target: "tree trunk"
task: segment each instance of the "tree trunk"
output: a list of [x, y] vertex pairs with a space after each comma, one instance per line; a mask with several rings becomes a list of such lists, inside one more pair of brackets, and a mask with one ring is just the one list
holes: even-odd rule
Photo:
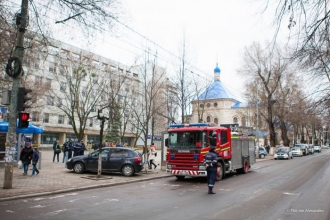
[[287, 129], [285, 123], [283, 119], [280, 119], [280, 126], [281, 132], [281, 136], [283, 143], [284, 146], [290, 146], [290, 141], [287, 135]]
[[4, 179], [3, 189], [12, 189], [13, 175], [13, 163], [6, 162], [5, 164], [5, 168]]

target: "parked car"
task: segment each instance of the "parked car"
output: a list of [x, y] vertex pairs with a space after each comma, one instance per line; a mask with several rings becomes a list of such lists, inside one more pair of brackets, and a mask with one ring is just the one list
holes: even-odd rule
[[310, 145], [308, 145], [308, 148], [309, 154], [314, 154], [314, 146]]
[[326, 146], [324, 145], [320, 148], [325, 149], [329, 149], [329, 146]]
[[293, 159], [292, 152], [289, 147], [278, 147], [275, 152], [274, 157], [275, 160], [280, 159]]
[[[107, 147], [102, 149], [102, 172], [117, 172], [121, 173], [125, 176], [131, 176], [139, 172], [143, 169], [142, 156], [137, 150], [129, 148], [115, 147], [117, 148]], [[72, 170], [76, 173], [83, 173], [84, 171], [88, 171], [97, 172], [98, 166], [99, 150], [97, 150], [87, 155], [78, 156], [71, 158], [67, 161], [67, 169]]]
[[295, 144], [295, 146], [300, 147], [301, 150], [304, 156], [305, 156], [309, 155], [309, 151], [307, 145], [305, 144]]
[[319, 145], [315, 146], [314, 147], [314, 152], [319, 152], [320, 154], [322, 150], [321, 146], [317, 146]]
[[[267, 155], [267, 150], [263, 147], [259, 147], [259, 154], [259, 158], [264, 159]], [[255, 155], [257, 155], [257, 149], [258, 147], [255, 147]]]
[[303, 156], [303, 155], [302, 151], [300, 147], [294, 147], [290, 150], [292, 151], [292, 156], [299, 156], [299, 157]]

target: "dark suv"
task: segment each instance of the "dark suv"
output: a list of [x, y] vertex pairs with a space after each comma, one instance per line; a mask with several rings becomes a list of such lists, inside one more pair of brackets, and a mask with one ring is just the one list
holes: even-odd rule
[[[117, 172], [121, 173], [125, 176], [131, 176], [135, 173], [139, 172], [143, 169], [142, 156], [138, 151], [133, 149], [120, 147], [114, 147], [116, 148], [109, 147], [105, 147], [107, 148], [102, 148], [102, 172]], [[76, 173], [81, 173], [87, 171], [97, 172], [98, 168], [99, 151], [97, 150], [87, 155], [78, 156], [71, 158], [67, 162], [67, 169], [72, 170]]]

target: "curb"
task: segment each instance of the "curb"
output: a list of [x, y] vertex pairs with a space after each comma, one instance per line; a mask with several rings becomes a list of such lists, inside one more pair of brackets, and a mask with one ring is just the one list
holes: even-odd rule
[[127, 184], [131, 183], [142, 182], [153, 179], [160, 179], [170, 177], [174, 177], [171, 175], [163, 175], [165, 176], [148, 177], [131, 180], [118, 182], [116, 183], [101, 184], [86, 186], [75, 188], [71, 188], [62, 190], [58, 190], [45, 192], [28, 194], [16, 196], [1, 198], [0, 197], [0, 202], [11, 201], [13, 200], [24, 199], [41, 196], [55, 195], [56, 194], [72, 192], [81, 191], [99, 188], [105, 187], [109, 187], [114, 186]]

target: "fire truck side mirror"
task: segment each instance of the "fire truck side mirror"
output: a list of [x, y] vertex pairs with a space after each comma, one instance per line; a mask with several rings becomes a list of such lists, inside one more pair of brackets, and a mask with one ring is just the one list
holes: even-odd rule
[[168, 138], [166, 138], [165, 141], [165, 146], [168, 147]]

